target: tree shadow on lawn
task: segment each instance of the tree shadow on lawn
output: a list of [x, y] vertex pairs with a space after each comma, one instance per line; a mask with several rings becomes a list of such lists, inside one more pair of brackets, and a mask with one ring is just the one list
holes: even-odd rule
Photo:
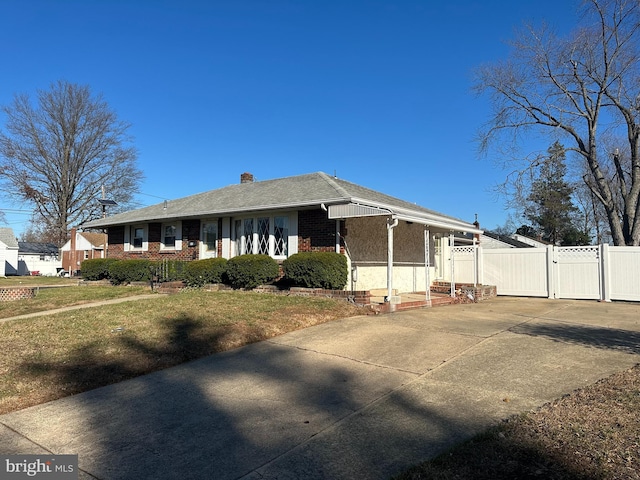
[[202, 327], [202, 322], [183, 316], [178, 318], [165, 320], [166, 338], [157, 344], [146, 343], [137, 339], [126, 331], [112, 331], [107, 342], [99, 340], [84, 345], [71, 352], [68, 356], [60, 360], [39, 359], [26, 361], [21, 365], [20, 374], [27, 376], [48, 376], [48, 382], [59, 386], [60, 392], [52, 394], [52, 398], [58, 398], [104, 386], [176, 365], [225, 350], [227, 332], [222, 327], [213, 333], [205, 335], [197, 331]]
[[[23, 372], [47, 373], [52, 382], [67, 385], [69, 394], [135, 377], [134, 379], [40, 406], [45, 418], [57, 418], [55, 434], [35, 441], [55, 453], [79, 454], [80, 468], [99, 478], [230, 479], [250, 474], [252, 478], [333, 478], [385, 478], [436, 454], [486, 427], [470, 400], [464, 416], [434, 408], [427, 402], [417, 402], [401, 390], [389, 395], [396, 421], [389, 421], [384, 410], [369, 412], [369, 404], [414, 377], [389, 378], [398, 372], [359, 363], [355, 369], [351, 360], [269, 343], [259, 344], [211, 356], [149, 375], [141, 374], [200, 357], [226, 343], [224, 330], [202, 336], [199, 321], [185, 316], [167, 322], [166, 340], [161, 346], [145, 343], [123, 333], [115, 337], [114, 347], [124, 348], [138, 361], [105, 358], [98, 344], [80, 348], [65, 362], [25, 362]], [[506, 445], [505, 450], [523, 450], [545, 464], [552, 462], [545, 451], [530, 451], [516, 444]], [[584, 478], [565, 469], [564, 476], [546, 478]], [[352, 429], [350, 421], [357, 422], [360, 429]], [[510, 460], [517, 465], [520, 457]], [[416, 422], [424, 428], [412, 427]]]
[[[300, 352], [294, 348], [262, 343], [189, 362], [221, 348], [227, 343], [224, 330], [207, 336], [197, 333], [200, 323], [194, 319], [183, 317], [169, 322], [166, 341], [160, 346], [142, 342], [122, 332], [111, 348], [123, 347], [134, 360], [104, 358], [101, 345], [88, 345], [79, 349], [63, 362], [32, 361], [23, 363], [22, 374], [48, 375], [50, 383], [64, 385], [66, 394], [85, 393], [35, 407], [46, 412], [45, 418], [56, 418], [55, 425], [61, 432], [32, 439], [54, 453], [79, 454], [80, 468], [98, 478], [226, 479], [241, 477], [316, 434], [319, 428], [351, 413], [362, 405], [362, 400], [353, 397], [349, 388], [353, 379], [350, 371], [322, 363], [311, 371], [312, 362], [298, 358]], [[184, 362], [188, 363], [147, 375], [142, 374]], [[7, 415], [19, 418], [23, 410]]]
[[511, 328], [510, 331], [520, 334], [546, 337], [556, 341], [582, 345], [595, 348], [615, 350], [632, 354], [640, 354], [640, 332], [634, 331], [585, 325], [546, 323], [524, 323]]

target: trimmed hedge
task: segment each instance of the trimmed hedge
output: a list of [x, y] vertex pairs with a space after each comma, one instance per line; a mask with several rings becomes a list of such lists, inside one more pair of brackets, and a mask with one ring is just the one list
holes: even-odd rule
[[285, 281], [297, 286], [311, 288], [317, 288], [341, 290], [347, 285], [348, 271], [347, 260], [345, 256], [334, 252], [303, 252], [292, 255], [282, 263]]
[[150, 281], [155, 272], [155, 265], [153, 261], [142, 259], [133, 259], [131, 260], [119, 260], [114, 262], [109, 265], [109, 279], [113, 284], [118, 285], [136, 281]]
[[90, 281], [96, 281], [109, 278], [109, 271], [110, 265], [120, 260], [110, 258], [100, 258], [96, 259], [88, 259], [83, 261], [81, 266], [82, 270], [81, 271], [82, 279]]
[[222, 283], [227, 269], [227, 260], [223, 258], [209, 258], [211, 259], [195, 260], [191, 261], [186, 264], [183, 278], [188, 286], [195, 287], [201, 287], [207, 284]]
[[250, 289], [270, 282], [279, 277], [279, 267], [276, 261], [267, 255], [255, 255], [249, 254], [234, 257], [229, 260], [228, 259], [226, 273], [228, 283], [234, 288], [246, 288]]

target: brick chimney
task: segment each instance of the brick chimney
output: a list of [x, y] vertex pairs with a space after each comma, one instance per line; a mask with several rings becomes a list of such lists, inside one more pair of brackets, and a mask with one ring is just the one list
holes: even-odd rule
[[70, 245], [70, 252], [69, 259], [70, 263], [69, 268], [69, 272], [70, 276], [73, 276], [75, 271], [77, 268], [76, 264], [77, 260], [77, 254], [76, 250], [77, 246], [77, 231], [74, 226], [71, 230]]
[[247, 183], [251, 183], [254, 181], [254, 177], [253, 174], [247, 172], [240, 174], [240, 180], [241, 184]]

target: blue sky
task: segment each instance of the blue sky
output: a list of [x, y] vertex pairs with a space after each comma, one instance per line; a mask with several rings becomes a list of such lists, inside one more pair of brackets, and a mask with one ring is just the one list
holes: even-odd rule
[[[206, 1], [0, 0], [0, 104], [9, 104], [16, 93], [34, 94], [60, 79], [92, 86], [127, 123], [139, 153], [138, 165], [145, 175], [137, 201], [143, 206], [237, 183], [245, 170], [261, 180], [321, 171], [471, 222], [477, 213], [482, 226], [489, 229], [505, 223], [504, 200], [496, 198], [491, 189], [506, 176], [487, 158], [479, 158], [474, 137], [489, 115], [488, 101], [471, 93], [472, 70], [480, 64], [507, 58], [506, 42], [523, 21], [547, 21], [561, 30], [571, 28], [575, 20], [575, 0], [345, 1], [264, 0]], [[0, 198], [0, 209], [11, 209], [6, 217], [18, 236], [29, 217], [27, 208]]]

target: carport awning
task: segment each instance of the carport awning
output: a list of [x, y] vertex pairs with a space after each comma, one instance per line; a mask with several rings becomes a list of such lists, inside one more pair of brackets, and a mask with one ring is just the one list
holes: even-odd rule
[[358, 217], [389, 215], [392, 213], [389, 209], [354, 203], [350, 203], [346, 204], [328, 205], [328, 219], [338, 219]]
[[483, 230], [477, 229], [466, 222], [445, 216], [429, 215], [422, 212], [416, 212], [403, 209], [389, 208], [361, 203], [352, 202], [341, 204], [332, 204], [327, 206], [328, 216], [329, 219], [341, 219], [358, 217], [377, 216], [389, 216], [394, 219], [402, 220], [440, 229], [447, 231], [456, 231], [477, 234], [482, 234]]

